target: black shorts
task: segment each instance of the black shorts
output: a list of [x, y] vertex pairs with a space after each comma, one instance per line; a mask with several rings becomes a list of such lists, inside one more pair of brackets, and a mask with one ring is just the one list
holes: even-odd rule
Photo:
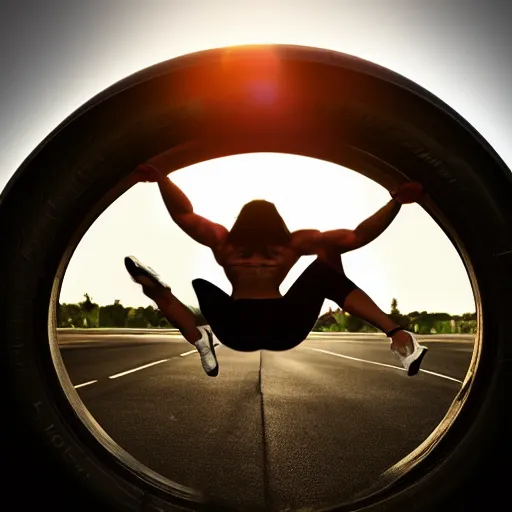
[[218, 339], [229, 348], [240, 351], [272, 350], [277, 351], [288, 350], [300, 344], [310, 333], [316, 322], [325, 299], [332, 300], [342, 308], [348, 293], [358, 288], [344, 273], [316, 258], [299, 277], [283, 297], [270, 299], [234, 299], [216, 286], [203, 279], [195, 279], [192, 283], [198, 299], [200, 309]]

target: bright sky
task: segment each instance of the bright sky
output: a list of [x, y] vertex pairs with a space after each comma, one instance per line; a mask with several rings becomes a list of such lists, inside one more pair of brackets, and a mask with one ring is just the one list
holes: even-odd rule
[[[488, 13], [480, 13], [473, 2], [462, 2], [380, 1], [231, 2], [190, 0], [186, 2], [95, 2], [57, 1], [43, 7], [36, 2], [30, 10], [13, 4], [3, 8], [1, 19], [9, 21], [0, 37], [6, 52], [1, 56], [0, 127], [3, 143], [0, 189], [42, 138], [84, 102], [113, 83], [145, 67], [193, 51], [236, 44], [281, 43], [321, 47], [349, 53], [383, 65], [421, 84], [452, 106], [484, 135], [510, 166], [512, 155], [508, 142], [512, 131], [510, 102], [496, 100], [508, 96], [512, 82], [506, 40], [507, 18], [493, 10], [490, 1]], [[275, 202], [290, 228], [351, 228], [381, 207], [389, 198], [386, 190], [357, 173], [328, 163], [289, 155], [259, 154], [230, 157], [204, 163], [173, 173], [172, 178], [188, 194], [199, 213], [230, 227], [242, 204], [259, 196]], [[126, 306], [150, 304], [124, 270], [123, 257], [131, 253], [157, 270], [183, 302], [197, 304], [190, 281], [198, 276], [208, 279], [229, 291], [230, 286], [207, 249], [192, 242], [171, 223], [155, 184], [139, 184], [112, 205], [84, 237], [71, 261], [62, 289], [61, 302], [77, 302], [87, 291], [99, 304], [108, 304], [119, 298]], [[347, 274], [386, 311], [395, 296], [402, 311], [423, 310], [459, 313], [476, 310], [469, 280], [460, 258], [443, 233], [419, 206], [406, 205], [390, 228], [375, 243], [343, 257]], [[283, 293], [311, 259], [305, 258], [292, 271], [282, 287]]]
[[[253, 154], [236, 156], [207, 162], [175, 172], [170, 176], [188, 195], [199, 214], [230, 227], [243, 204], [253, 198], [265, 198], [275, 203], [291, 230], [306, 228], [330, 229], [354, 227], [389, 201], [389, 193], [379, 185], [353, 171], [325, 162], [291, 155], [275, 154]], [[82, 240], [68, 268], [62, 290], [62, 301], [78, 301], [84, 291], [88, 291], [99, 304], [110, 304], [118, 297], [125, 304], [151, 304], [140, 292], [139, 286], [130, 281], [123, 264], [123, 256], [132, 254], [157, 271], [181, 300], [189, 304], [197, 304], [190, 280], [198, 276], [208, 279], [230, 292], [231, 288], [221, 269], [215, 262], [209, 249], [197, 244], [175, 226], [169, 216], [155, 184], [140, 183], [123, 196], [100, 217]], [[343, 256], [346, 273], [383, 308], [388, 310], [392, 298], [397, 297], [404, 310], [444, 310], [458, 312], [474, 310], [471, 288], [460, 258], [442, 231], [420, 207], [415, 205], [405, 205], [396, 220], [381, 237], [366, 247]], [[282, 288], [283, 293], [312, 259], [308, 257], [300, 261], [289, 275]], [[324, 309], [334, 304], [326, 300]]]

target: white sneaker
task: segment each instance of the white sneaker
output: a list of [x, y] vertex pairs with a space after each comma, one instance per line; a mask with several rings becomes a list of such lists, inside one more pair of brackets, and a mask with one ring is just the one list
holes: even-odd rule
[[151, 267], [143, 265], [138, 259], [133, 256], [128, 256], [124, 258], [125, 266], [133, 281], [145, 287], [153, 288], [158, 287], [167, 288], [171, 288], [161, 280], [156, 272]]
[[218, 375], [219, 369], [218, 362], [216, 357], [213, 338], [213, 334], [209, 327], [203, 326], [198, 327], [203, 336], [197, 341], [194, 344], [200, 355], [201, 362], [204, 370], [208, 376], [214, 377]]
[[401, 362], [407, 372], [408, 376], [412, 376], [416, 375], [419, 371], [421, 363], [428, 350], [426, 346], [419, 345], [414, 334], [408, 331], [403, 331], [410, 335], [413, 345], [413, 349], [407, 346], [407, 355], [403, 355], [392, 347], [392, 341], [390, 344], [391, 351]]

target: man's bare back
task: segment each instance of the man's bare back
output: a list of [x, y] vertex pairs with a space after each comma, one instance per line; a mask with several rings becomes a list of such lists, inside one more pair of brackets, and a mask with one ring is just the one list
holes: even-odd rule
[[215, 258], [224, 271], [233, 288], [232, 297], [236, 299], [249, 298], [278, 298], [282, 296], [279, 288], [293, 266], [301, 256], [290, 246], [281, 246], [269, 247], [260, 252], [254, 252], [245, 248], [235, 247], [227, 243], [222, 243], [212, 249]]
[[[313, 255], [327, 262], [337, 270], [343, 272], [341, 254], [354, 248], [357, 243], [351, 230], [337, 230], [323, 233], [313, 229], [303, 229], [291, 233], [288, 243], [276, 246], [265, 246], [258, 251], [242, 246], [235, 247], [222, 237], [219, 243], [211, 247], [215, 259], [223, 268], [228, 279], [233, 287], [232, 297], [236, 299], [247, 298], [277, 298], [282, 297], [279, 288], [291, 269], [301, 257]], [[334, 246], [334, 255], [330, 250]]]

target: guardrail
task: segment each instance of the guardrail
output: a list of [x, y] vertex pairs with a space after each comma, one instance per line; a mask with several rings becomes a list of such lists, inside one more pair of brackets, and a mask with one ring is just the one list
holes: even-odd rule
[[[133, 328], [57, 328], [57, 335], [74, 335], [85, 334], [97, 336], [102, 334], [107, 335], [144, 335], [159, 334], [163, 335], [170, 334], [179, 335], [179, 329], [155, 329]], [[355, 338], [382, 337], [383, 333], [366, 333], [356, 332], [352, 333], [346, 332], [328, 332], [312, 331], [310, 337], [348, 337]], [[475, 341], [475, 334], [427, 334], [425, 335], [415, 335], [419, 339], [446, 339]]]

